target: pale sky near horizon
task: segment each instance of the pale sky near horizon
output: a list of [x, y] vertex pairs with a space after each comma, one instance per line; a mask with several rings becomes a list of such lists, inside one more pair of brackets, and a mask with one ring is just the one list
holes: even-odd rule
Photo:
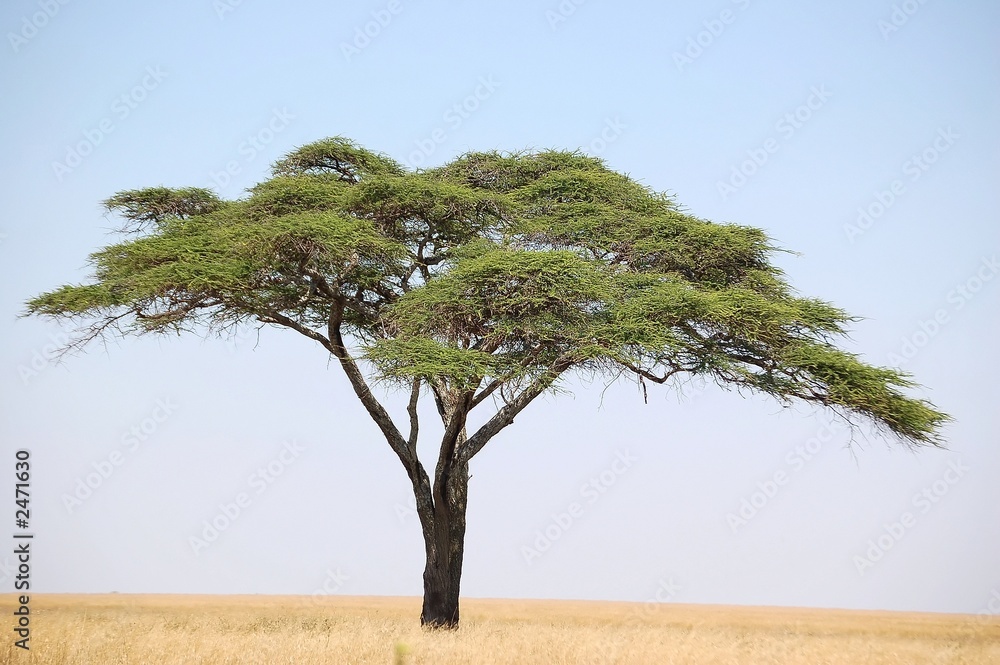
[[[841, 345], [874, 364], [902, 366], [923, 386], [913, 390], [956, 418], [945, 431], [948, 449], [911, 452], [877, 438], [854, 440], [824, 413], [689, 383], [683, 393], [652, 386], [647, 405], [634, 384], [575, 379], [527, 409], [473, 461], [463, 593], [467, 597], [564, 598], [1000, 613], [1000, 455], [997, 402], [1000, 211], [1000, 6], [989, 2], [849, 1], [818, 6], [781, 0], [460, 3], [451, 1], [334, 3], [209, 0], [157, 3], [14, 0], [1, 7], [5, 213], [0, 220], [0, 396], [0, 490], [13, 495], [15, 450], [32, 451], [33, 591], [420, 595], [423, 548], [405, 474], [343, 378], [319, 347], [292, 333], [268, 329], [231, 341], [193, 337], [127, 339], [53, 365], [49, 355], [62, 330], [50, 321], [17, 318], [27, 298], [65, 283], [87, 281], [86, 255], [114, 239], [99, 202], [120, 190], [152, 186], [207, 186], [232, 199], [266, 176], [270, 164], [296, 146], [340, 134], [413, 166], [437, 165], [469, 150], [578, 147], [676, 200], [700, 218], [760, 226], [790, 253], [774, 257], [800, 293], [829, 300], [861, 318]], [[0, 555], [0, 592], [13, 590], [10, 555]], [[385, 401], [399, 419], [404, 397], [390, 394]], [[12, 500], [0, 540], [15, 532]]]

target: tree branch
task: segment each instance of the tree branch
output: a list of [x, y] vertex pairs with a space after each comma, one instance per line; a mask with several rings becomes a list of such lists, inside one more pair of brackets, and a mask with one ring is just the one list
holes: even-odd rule
[[677, 367], [673, 367], [662, 376], [658, 376], [648, 371], [628, 363], [620, 363], [626, 368], [642, 378], [661, 384], [665, 383], [672, 376], [683, 371], [690, 371], [683, 368]]
[[269, 323], [281, 325], [289, 328], [321, 344], [329, 351], [333, 354], [333, 346], [328, 338], [319, 333], [276, 311], [268, 311], [262, 315], [258, 315], [258, 319], [263, 323]]
[[466, 392], [447, 403], [447, 420], [435, 473], [435, 489], [447, 482], [447, 477], [457, 459], [456, 452], [464, 442], [465, 434], [466, 420], [472, 396], [472, 392]]
[[[506, 383], [507, 379], [496, 378], [492, 381], [478, 394], [473, 398], [470, 404], [470, 411], [477, 406], [491, 394]], [[522, 368], [528, 368], [546, 346], [544, 344], [540, 344], [533, 349], [531, 353], [522, 360], [520, 364]], [[494, 349], [485, 351], [491, 354]]]
[[434, 497], [429, 478], [417, 455], [416, 444], [417, 431], [416, 422], [416, 400], [419, 396], [419, 382], [415, 382], [408, 408], [411, 420], [410, 439], [404, 439], [388, 413], [373, 395], [358, 366], [346, 349], [341, 331], [345, 299], [339, 295], [331, 308], [328, 323], [328, 331], [332, 354], [337, 357], [355, 392], [373, 420], [378, 425], [390, 447], [403, 464], [413, 488], [417, 511], [425, 541], [430, 542], [434, 532]]
[[55, 351], [54, 358], [58, 363], [69, 354], [80, 351], [88, 344], [96, 338], [100, 338], [106, 343], [105, 333], [109, 328], [113, 328], [119, 335], [124, 335], [120, 326], [120, 320], [135, 312], [131, 309], [117, 315], [109, 315], [102, 321], [86, 328], [86, 332], [75, 340], [71, 340], [65, 345]]
[[[339, 299], [332, 307], [328, 324], [330, 339], [273, 310], [258, 318], [263, 322], [283, 325], [319, 342], [338, 359], [358, 397], [375, 423], [379, 427], [391, 448], [400, 460], [410, 479], [418, 502], [432, 502], [432, 493], [429, 479], [416, 454], [416, 411], [415, 398], [419, 393], [419, 383], [415, 382], [410, 408], [411, 430], [409, 439], [404, 439], [388, 413], [373, 395], [359, 368], [345, 347], [340, 329], [343, 312], [343, 301]], [[422, 525], [426, 528], [431, 525]]]
[[344, 302], [343, 297], [339, 297], [332, 306], [328, 321], [328, 332], [331, 352], [339, 361], [359, 399], [383, 433], [387, 441], [409, 472], [417, 461], [415, 451], [410, 448], [387, 412], [374, 396], [356, 363], [346, 349], [340, 328], [343, 318]]
[[409, 415], [410, 425], [410, 430], [407, 443], [410, 449], [415, 450], [417, 442], [419, 426], [417, 410], [421, 381], [419, 378], [413, 381], [410, 398], [407, 409]]
[[556, 359], [546, 372], [535, 380], [523, 391], [502, 408], [471, 437], [467, 439], [459, 454], [461, 460], [466, 464], [478, 453], [494, 435], [513, 422], [514, 418], [532, 401], [550, 387], [561, 374], [571, 367], [575, 363], [568, 356], [564, 355]]

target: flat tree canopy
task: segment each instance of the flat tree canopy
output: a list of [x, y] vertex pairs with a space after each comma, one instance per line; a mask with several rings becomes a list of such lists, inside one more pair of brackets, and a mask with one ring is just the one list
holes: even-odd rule
[[[710, 222], [685, 213], [674, 200], [606, 167], [601, 160], [576, 152], [469, 153], [437, 168], [409, 172], [392, 159], [337, 136], [301, 147], [274, 165], [272, 177], [238, 200], [224, 201], [206, 189], [151, 188], [117, 193], [104, 204], [123, 219], [122, 240], [91, 255], [92, 283], [65, 286], [28, 301], [27, 313], [81, 321], [75, 349], [100, 336], [194, 331], [231, 332], [241, 326], [267, 324], [291, 329], [323, 345], [339, 362], [363, 404], [406, 469], [415, 493], [426, 546], [424, 624], [457, 626], [469, 461], [532, 400], [575, 370], [662, 384], [681, 374], [698, 375], [725, 386], [819, 404], [907, 445], [941, 445], [940, 427], [950, 419], [928, 402], [904, 394], [915, 385], [899, 370], [873, 366], [834, 346], [853, 318], [829, 303], [796, 295], [769, 259], [777, 249], [762, 229]], [[417, 457], [417, 404], [424, 395], [434, 400], [445, 428], [433, 478]], [[394, 383], [410, 391], [408, 432], [404, 435], [369, 388], [373, 380]], [[493, 413], [477, 431], [466, 432], [467, 415], [486, 401]]]

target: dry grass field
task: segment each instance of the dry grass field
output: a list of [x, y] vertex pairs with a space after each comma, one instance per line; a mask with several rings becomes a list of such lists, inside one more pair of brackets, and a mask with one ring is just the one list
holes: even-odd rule
[[[378, 664], [382, 665], [607, 664], [842, 664], [847, 665], [1000, 664], [1000, 619], [970, 616], [824, 610], [552, 601], [469, 600], [463, 602], [463, 627], [454, 633], [427, 633], [418, 628], [419, 600], [411, 598], [341, 597], [199, 596], [116, 595], [33, 595], [31, 652], [13, 647], [13, 632], [5, 628], [0, 662], [54, 665], [109, 665]], [[14, 596], [2, 595], [3, 611], [10, 622]]]

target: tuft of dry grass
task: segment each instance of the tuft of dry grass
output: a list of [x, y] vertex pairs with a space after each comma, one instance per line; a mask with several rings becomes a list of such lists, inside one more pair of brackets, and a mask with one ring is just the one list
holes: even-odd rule
[[[391, 665], [578, 665], [692, 664], [915, 665], [983, 665], [1000, 663], [1000, 618], [977, 616], [780, 608], [766, 608], [561, 601], [463, 600], [461, 629], [450, 632], [427, 632], [418, 627], [419, 598], [348, 597], [127, 595], [33, 595], [31, 652], [14, 647], [12, 631], [0, 646], [0, 663], [59, 665], [271, 665], [368, 664]], [[0, 595], [4, 607], [14, 607], [14, 595]]]

